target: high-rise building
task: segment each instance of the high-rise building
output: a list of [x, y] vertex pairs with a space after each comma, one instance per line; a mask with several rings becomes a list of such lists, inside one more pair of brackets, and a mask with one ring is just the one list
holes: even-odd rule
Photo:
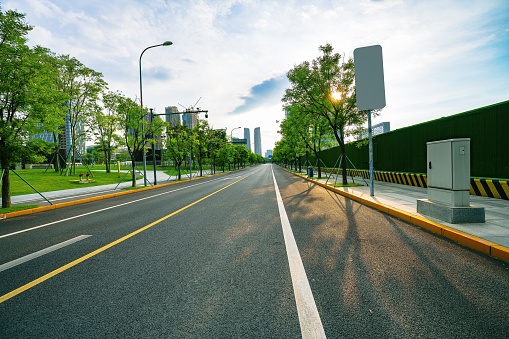
[[251, 145], [250, 136], [250, 132], [249, 128], [244, 128], [244, 139], [246, 139], [246, 147], [247, 147], [250, 152], [251, 150]]
[[259, 155], [263, 155], [262, 154], [261, 138], [260, 127], [256, 127], [254, 130], [254, 153]]
[[270, 150], [266, 150], [265, 154], [265, 158], [270, 159], [272, 158], [273, 150], [269, 149]]
[[[390, 131], [390, 122], [383, 122], [372, 126], [372, 134], [373, 136], [385, 133]], [[361, 140], [368, 137], [368, 129], [363, 129], [357, 136], [357, 140]]]
[[[65, 154], [68, 155], [72, 145], [71, 124], [67, 116], [66, 115], [64, 125], [57, 129], [64, 129], [60, 135], [57, 135], [57, 143], [59, 139], [60, 147], [58, 148], [65, 150]], [[76, 143], [76, 147], [77, 151], [81, 154], [85, 154], [86, 150], [85, 139], [85, 130], [83, 122], [77, 122], [75, 128], [75, 133], [77, 137]], [[53, 133], [48, 131], [44, 131], [43, 133], [36, 135], [32, 136], [32, 138], [36, 138], [50, 143], [54, 143]], [[80, 158], [79, 154], [76, 154], [77, 158]]]
[[198, 118], [198, 113], [183, 113], [182, 118], [182, 124], [186, 126], [190, 129], [194, 128], [197, 124]]
[[165, 113], [168, 114], [172, 114], [170, 115], [166, 115], [166, 121], [170, 123], [170, 127], [173, 127], [179, 124], [181, 124], [181, 121], [180, 114], [175, 114], [173, 113], [178, 113], [178, 108], [175, 106], [170, 106], [165, 108]]

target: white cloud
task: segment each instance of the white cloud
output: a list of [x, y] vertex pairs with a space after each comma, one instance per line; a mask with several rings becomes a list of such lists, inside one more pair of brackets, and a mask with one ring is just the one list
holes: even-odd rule
[[[140, 53], [145, 47], [171, 40], [175, 45], [148, 50], [143, 57], [144, 103], [159, 110], [169, 105], [191, 105], [201, 96], [200, 106], [210, 111], [209, 120], [213, 126], [230, 129], [244, 123], [248, 128], [261, 127], [263, 148], [270, 148], [278, 138], [276, 121], [283, 117], [278, 95], [255, 96], [252, 89], [270, 79], [280, 77], [296, 64], [319, 56], [318, 46], [327, 42], [348, 58], [356, 47], [378, 44], [383, 46], [387, 104], [378, 121], [391, 121], [392, 129], [508, 99], [509, 86], [506, 80], [509, 72], [507, 51], [509, 47], [507, 29], [509, 6], [506, 1], [403, 1], [399, 0], [334, 2], [326, 1], [240, 1], [184, 0], [180, 1], [92, 0], [18, 0], [4, 3], [2, 9], [17, 8], [27, 14], [27, 20], [36, 27], [29, 35], [31, 43], [45, 46], [60, 54], [71, 54], [88, 66], [103, 73], [112, 90], [118, 89], [131, 96], [139, 96], [138, 62]], [[253, 108], [235, 116], [226, 114], [247, 103]]]

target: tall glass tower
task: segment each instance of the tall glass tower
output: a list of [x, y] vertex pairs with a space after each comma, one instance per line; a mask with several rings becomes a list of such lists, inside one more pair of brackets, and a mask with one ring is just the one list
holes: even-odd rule
[[250, 136], [250, 132], [249, 128], [244, 128], [244, 139], [246, 139], [246, 147], [247, 147], [250, 152], [251, 150], [251, 145]]
[[256, 127], [254, 130], [254, 144], [255, 154], [262, 155], [261, 138], [260, 127]]

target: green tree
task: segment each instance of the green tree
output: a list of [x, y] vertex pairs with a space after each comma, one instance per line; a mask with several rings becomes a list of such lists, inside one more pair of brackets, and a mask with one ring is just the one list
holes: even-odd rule
[[63, 95], [53, 87], [56, 72], [49, 61], [51, 58], [48, 50], [38, 46], [31, 49], [26, 44], [26, 35], [33, 28], [26, 23], [24, 15], [14, 11], [3, 12], [0, 7], [0, 160], [2, 172], [2, 208], [11, 207], [9, 169], [23, 159], [38, 162], [43, 159], [37, 154], [42, 151], [47, 151], [47, 144], [38, 139], [29, 138], [46, 130], [54, 130], [62, 120], [65, 115], [62, 108], [62, 103], [65, 99]]
[[213, 166], [213, 170], [215, 173], [215, 167], [218, 163], [219, 165], [219, 160], [217, 157], [217, 152], [221, 146], [223, 144], [227, 142], [226, 130], [222, 129], [218, 129], [218, 130], [211, 129], [210, 132], [211, 139], [210, 140], [209, 151], [211, 155], [212, 159]]
[[225, 169], [225, 164], [226, 164], [230, 165], [233, 160], [234, 160], [233, 155], [233, 145], [229, 143], [221, 143], [215, 153], [215, 157], [217, 161], [221, 164], [223, 173]]
[[98, 142], [98, 149], [103, 152], [106, 166], [106, 172], [110, 173], [111, 160], [113, 151], [117, 149], [122, 140], [120, 136], [117, 133], [120, 127], [120, 120], [121, 112], [119, 112], [123, 98], [121, 92], [108, 92], [103, 95], [102, 101], [105, 109], [98, 107], [91, 116], [91, 130], [93, 134]]
[[60, 70], [58, 84], [60, 90], [68, 96], [67, 107], [67, 118], [69, 122], [71, 134], [71, 144], [72, 162], [73, 174], [76, 175], [76, 149], [78, 142], [84, 142], [84, 131], [79, 128], [81, 124], [86, 125], [93, 112], [96, 110], [99, 95], [107, 88], [107, 84], [103, 79], [102, 73], [93, 70], [87, 67], [75, 58], [68, 55], [62, 55], [58, 57], [60, 62]]
[[132, 169], [132, 187], [136, 187], [136, 177], [135, 173], [136, 167], [136, 159], [147, 150], [148, 146], [155, 140], [149, 137], [152, 136], [156, 137], [161, 135], [166, 125], [161, 119], [156, 119], [152, 122], [147, 122], [144, 118], [147, 113], [147, 109], [143, 109], [133, 100], [120, 94], [119, 94], [116, 109], [119, 115], [119, 121], [123, 135], [122, 145], [126, 146], [131, 159]]
[[212, 133], [207, 121], [199, 119], [197, 125], [194, 127], [192, 132], [194, 136], [193, 153], [198, 161], [200, 172], [200, 176], [203, 176], [203, 162], [207, 159], [210, 152], [210, 142], [212, 139]]
[[178, 180], [181, 180], [181, 168], [182, 164], [186, 158], [189, 154], [191, 142], [189, 135], [188, 127], [178, 124], [168, 129], [167, 137], [167, 141], [168, 155], [174, 162], [178, 172]]
[[324, 146], [328, 146], [331, 135], [327, 134], [329, 128], [325, 121], [313, 112], [299, 106], [294, 105], [286, 108], [288, 111], [288, 117], [280, 124], [281, 130], [279, 131], [288, 142], [289, 150], [294, 153], [296, 165], [300, 165], [300, 156], [305, 150], [307, 159], [308, 150], [312, 151], [315, 155], [317, 159], [318, 171], [318, 177], [321, 178], [321, 152]]
[[237, 162], [239, 168], [242, 166], [246, 167], [245, 166], [245, 162], [249, 160], [249, 151], [245, 145], [234, 145], [234, 163]]
[[[333, 48], [330, 44], [318, 47], [322, 54], [310, 63], [306, 61], [296, 66], [286, 74], [292, 86], [286, 92], [282, 100], [286, 106], [297, 105], [326, 121], [341, 150], [344, 159], [346, 155], [345, 140], [347, 136], [360, 130], [362, 125], [367, 119], [367, 113], [357, 110], [354, 83], [354, 64], [351, 58], [342, 62], [340, 54], [334, 53]], [[346, 169], [346, 161], [342, 161], [342, 178], [343, 184], [347, 184]]]

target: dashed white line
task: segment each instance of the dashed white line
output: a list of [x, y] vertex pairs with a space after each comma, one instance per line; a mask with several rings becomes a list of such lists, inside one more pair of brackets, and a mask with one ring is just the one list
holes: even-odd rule
[[291, 227], [278, 187], [273, 170], [272, 171], [277, 200], [287, 253], [297, 308], [301, 330], [302, 339], [315, 338], [326, 338], [326, 337], [308, 280]]
[[0, 265], [0, 272], [4, 271], [8, 269], [16, 266], [36, 258], [51, 252], [67, 246], [82, 240], [86, 238], [91, 237], [91, 235], [82, 235], [77, 237], [76, 237], [58, 244], [54, 245], [42, 250], [33, 253], [7, 263]]

